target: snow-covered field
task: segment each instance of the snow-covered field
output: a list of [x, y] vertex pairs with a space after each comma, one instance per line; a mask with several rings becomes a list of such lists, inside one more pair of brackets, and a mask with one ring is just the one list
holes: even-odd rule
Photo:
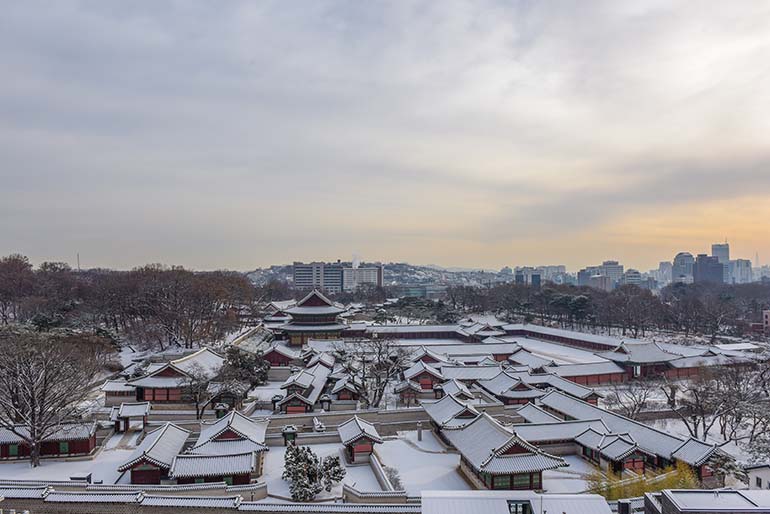
[[[268, 494], [281, 496], [286, 498], [290, 497], [289, 484], [281, 478], [284, 466], [285, 447], [271, 447], [265, 455], [263, 479], [267, 483]], [[346, 466], [347, 473], [343, 482], [361, 491], [382, 491], [369, 465]], [[310, 448], [321, 458], [330, 455], [339, 455], [344, 466], [345, 462], [341, 454], [342, 445], [338, 443], [311, 445]], [[340, 483], [334, 487], [330, 493], [322, 492], [317, 499], [333, 498], [341, 496], [342, 486]]]
[[588, 486], [583, 476], [597, 469], [593, 465], [576, 455], [568, 455], [563, 457], [570, 467], [551, 470], [543, 472], [543, 488], [549, 493], [580, 493], [585, 491]]
[[401, 480], [409, 495], [420, 495], [421, 490], [467, 490], [471, 489], [468, 483], [463, 479], [458, 470], [459, 460], [459, 455], [454, 453], [428, 453], [410, 445], [406, 441], [400, 439], [396, 440], [386, 440], [382, 445], [378, 445], [376, 451], [383, 465], [397, 469]]

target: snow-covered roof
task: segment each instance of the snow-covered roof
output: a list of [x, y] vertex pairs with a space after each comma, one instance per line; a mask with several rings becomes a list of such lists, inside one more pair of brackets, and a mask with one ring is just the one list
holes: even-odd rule
[[44, 497], [48, 493], [50, 489], [48, 485], [42, 486], [35, 485], [25, 486], [4, 486], [0, 487], [0, 498], [11, 499], [39, 499]]
[[445, 379], [456, 379], [464, 381], [468, 381], [490, 379], [498, 375], [503, 368], [500, 366], [495, 366], [483, 365], [477, 366], [455, 365], [440, 366], [441, 372]]
[[115, 421], [121, 418], [139, 417], [143, 417], [148, 415], [151, 409], [151, 405], [150, 402], [124, 402], [117, 406], [113, 406], [110, 415], [110, 420]]
[[341, 440], [344, 445], [349, 445], [362, 438], [367, 438], [376, 443], [382, 443], [382, 440], [373, 424], [356, 416], [338, 426], [338, 431]]
[[[446, 429], [442, 432], [448, 440], [477, 471], [493, 474], [531, 473], [568, 466], [566, 462], [560, 457], [549, 454], [532, 445], [504, 427], [487, 413], [482, 413], [471, 422], [459, 428]], [[513, 453], [509, 453], [513, 448], [517, 450]]]
[[[309, 384], [303, 387], [306, 391], [303, 393], [295, 393], [284, 398], [279, 403], [280, 406], [293, 398], [299, 398], [306, 403], [310, 405], [315, 404], [322, 393], [327, 380], [332, 371], [331, 369], [319, 363], [311, 368], [303, 370], [299, 373], [292, 376], [295, 377], [301, 374], [307, 375], [298, 379], [300, 384]], [[292, 378], [291, 376], [281, 387], [282, 389], [287, 388]]]
[[394, 386], [394, 392], [399, 393], [408, 389], [416, 391], [422, 391], [421, 387], [418, 383], [409, 380], [405, 380], [400, 382]]
[[671, 454], [674, 458], [695, 466], [699, 466], [705, 463], [713, 454], [720, 449], [716, 445], [707, 443], [703, 441], [690, 437], [678, 448]]
[[[471, 405], [460, 400], [451, 394], [447, 394], [439, 400], [431, 401], [425, 400], [421, 401], [421, 405], [430, 418], [440, 427], [455, 426], [468, 423], [471, 419], [479, 414], [477, 410]], [[463, 418], [457, 418], [457, 416], [463, 416]]]
[[512, 513], [511, 502], [522, 503], [528, 503], [532, 513], [605, 514], [611, 514], [611, 510], [607, 502], [603, 497], [593, 494], [540, 494], [533, 491], [493, 490], [479, 490], [475, 491], [423, 491], [421, 500], [422, 514], [508, 514]]
[[[66, 441], [87, 439], [94, 435], [97, 426], [95, 422], [92, 423], [64, 423], [57, 427], [51, 434], [44, 438], [45, 441]], [[7, 428], [0, 428], [0, 444], [17, 444], [22, 443], [26, 440]], [[28, 437], [29, 432], [27, 425], [15, 425], [14, 430]]]
[[266, 514], [288, 513], [295, 514], [413, 514], [420, 514], [421, 510], [419, 503], [399, 504], [353, 503], [265, 503], [261, 502], [243, 502], [238, 506], [238, 511], [259, 512]]
[[108, 393], [113, 392], [133, 392], [135, 391], [134, 387], [128, 386], [126, 380], [106, 380], [104, 384], [102, 385], [101, 390]]
[[614, 362], [610, 361], [605, 361], [601, 362], [564, 364], [559, 364], [555, 366], [550, 366], [546, 369], [562, 377], [572, 377], [593, 375], [625, 373], [625, 369]]
[[136, 503], [140, 502], [143, 496], [141, 492], [131, 491], [133, 492], [123, 492], [119, 491], [111, 492], [62, 491], [51, 490], [45, 497], [44, 502], [69, 503]]
[[168, 475], [173, 478], [187, 478], [228, 476], [253, 473], [256, 466], [256, 454], [252, 452], [239, 453], [241, 454], [221, 455], [183, 454], [175, 456]]
[[410, 380], [415, 377], [425, 372], [439, 379], [443, 379], [444, 378], [442, 374], [439, 370], [428, 364], [422, 361], [417, 361], [404, 372], [405, 379]]
[[460, 398], [473, 399], [474, 397], [473, 393], [471, 392], [465, 384], [461, 382], [456, 379], [451, 379], [441, 384], [442, 389], [445, 394], [450, 394]]
[[218, 373], [225, 361], [224, 357], [208, 348], [202, 348], [196, 352], [187, 356], [171, 361], [174, 366], [186, 373], [190, 372], [194, 369], [199, 367], [207, 376], [212, 377]]
[[305, 324], [296, 324], [291, 323], [275, 327], [286, 332], [315, 332], [338, 331], [343, 330], [348, 326], [340, 323], [320, 324], [311, 325]]
[[307, 362], [307, 367], [312, 367], [319, 363], [324, 365], [332, 369], [336, 361], [335, 357], [329, 353], [323, 352], [315, 355]]
[[147, 434], [143, 440], [125, 463], [118, 467], [118, 471], [125, 471], [141, 461], [145, 460], [157, 466], [169, 469], [175, 456], [180, 453], [190, 433], [190, 432], [168, 421], [165, 425]]
[[300, 315], [334, 315], [339, 314], [345, 311], [344, 307], [331, 301], [320, 292], [314, 289], [294, 306], [283, 309], [287, 313], [293, 316]]
[[635, 364], [644, 364], [662, 362], [668, 362], [680, 358], [680, 355], [671, 353], [663, 349], [656, 343], [631, 343], [622, 342], [620, 345], [611, 351], [596, 354], [601, 357], [615, 362], [619, 362]]
[[508, 361], [515, 363], [528, 366], [531, 368], [536, 368], [546, 366], [552, 366], [556, 363], [551, 359], [547, 359], [536, 355], [522, 348], [517, 351], [508, 357]]
[[594, 420], [552, 421], [541, 423], [529, 423], [512, 425], [505, 427], [511, 430], [522, 438], [532, 443], [537, 443], [549, 441], [564, 441], [573, 440], [580, 434], [591, 428], [606, 435], [612, 431], [599, 418]]
[[241, 504], [242, 500], [241, 496], [222, 497], [210, 496], [176, 496], [154, 495], [147, 494], [143, 496], [141, 503], [142, 507], [146, 506], [153, 507], [198, 508], [237, 509]]
[[335, 394], [345, 389], [355, 393], [357, 390], [353, 381], [353, 377], [346, 376], [337, 380], [331, 391], [332, 394]]
[[218, 437], [228, 431], [234, 433], [242, 439], [248, 440], [262, 447], [259, 451], [268, 449], [264, 444], [268, 421], [264, 420], [255, 420], [233, 410], [228, 415], [213, 422], [202, 422], [200, 434], [196, 442], [191, 451], [196, 451], [199, 447], [212, 442]]
[[283, 344], [276, 343], [271, 345], [263, 351], [263, 356], [273, 352], [277, 353], [291, 359], [295, 359], [299, 358], [300, 352], [287, 346]]
[[524, 418], [527, 423], [545, 423], [558, 420], [560, 419], [532, 403], [527, 403], [516, 410], [517, 414]]
[[280, 387], [281, 389], [285, 389], [291, 386], [298, 386], [304, 389], [308, 388], [312, 383], [314, 378], [313, 374], [306, 369], [302, 369], [288, 377]]
[[575, 419], [600, 419], [615, 433], [626, 433], [630, 434], [642, 450], [648, 453], [657, 455], [667, 459], [672, 459], [672, 453], [678, 449], [684, 441], [680, 438], [653, 428], [615, 413], [610, 412], [575, 398], [557, 390], [552, 390], [539, 399], [539, 404]]
[[512, 376], [521, 380], [525, 383], [541, 387], [552, 387], [557, 389], [577, 398], [584, 399], [594, 396], [602, 396], [592, 389], [561, 377], [551, 373], [532, 373], [528, 371], [524, 372], [509, 372]]
[[[147, 372], [144, 376], [129, 380], [127, 384], [134, 387], [165, 388], [178, 388], [184, 383], [184, 377], [196, 370], [200, 370], [207, 378], [213, 378], [218, 374], [225, 360], [222, 356], [207, 348], [203, 348], [191, 354], [171, 361], [167, 363], [151, 365], [147, 368]], [[178, 372], [179, 376], [157, 376], [163, 371], [170, 368]]]

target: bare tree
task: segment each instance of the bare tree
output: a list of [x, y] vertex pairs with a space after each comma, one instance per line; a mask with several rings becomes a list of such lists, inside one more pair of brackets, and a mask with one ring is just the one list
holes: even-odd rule
[[637, 380], [621, 384], [614, 384], [609, 393], [604, 400], [608, 407], [618, 411], [625, 416], [632, 419], [636, 419], [639, 414], [648, 408], [649, 403], [655, 392], [659, 390], [660, 384], [654, 380]]
[[200, 365], [196, 364], [188, 370], [186, 376], [181, 381], [182, 393], [195, 405], [196, 419], [201, 419], [206, 408], [210, 402], [211, 396], [209, 393], [209, 385], [211, 382], [211, 377]]
[[376, 408], [380, 406], [389, 385], [409, 363], [409, 351], [402, 346], [397, 345], [392, 339], [383, 339], [362, 340], [336, 343], [334, 350], [335, 356], [340, 364], [349, 382], [355, 389], [366, 408]]
[[31, 466], [39, 466], [41, 446], [44, 440], [60, 430], [64, 423], [78, 419], [82, 413], [82, 405], [88, 394], [94, 388], [93, 379], [105, 364], [108, 353], [107, 344], [99, 338], [65, 333], [47, 333], [35, 332], [16, 326], [10, 326], [0, 330], [0, 426], [9, 430], [22, 439], [30, 448]]
[[674, 384], [665, 379], [661, 389], [667, 397], [671, 405], [675, 402], [673, 395], [678, 394], [678, 406], [673, 410], [686, 426], [692, 437], [706, 440], [710, 431], [722, 416], [729, 412], [732, 407], [729, 396], [725, 393], [723, 385], [712, 372], [708, 371], [704, 368], [698, 376], [691, 380], [678, 382]]

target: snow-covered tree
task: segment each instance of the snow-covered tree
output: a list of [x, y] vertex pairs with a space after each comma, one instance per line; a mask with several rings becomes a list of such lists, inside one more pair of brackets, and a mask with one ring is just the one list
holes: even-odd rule
[[392, 340], [386, 338], [382, 339], [361, 340], [353, 342], [341, 342], [335, 345], [334, 352], [337, 362], [341, 367], [341, 372], [347, 375], [348, 381], [355, 389], [365, 408], [374, 408], [379, 407], [385, 395], [388, 386], [410, 363], [409, 351]]
[[106, 362], [110, 345], [100, 338], [61, 331], [51, 332], [36, 332], [17, 326], [9, 326], [0, 330], [0, 426], [9, 430], [21, 438], [30, 449], [30, 459], [33, 467], [39, 465], [41, 447], [44, 440], [61, 429], [64, 423], [78, 420], [82, 416], [84, 401], [95, 385], [93, 381]]
[[736, 462], [735, 458], [721, 451], [717, 451], [708, 461], [708, 465], [711, 469], [714, 475], [718, 478], [720, 483], [724, 483], [725, 478], [731, 476], [745, 484], [749, 484], [749, 478], [747, 473], [740, 464]]
[[341, 464], [338, 456], [328, 456], [321, 460], [309, 447], [291, 445], [286, 448], [284, 468], [282, 478], [289, 482], [289, 488], [293, 501], [307, 502], [313, 500], [322, 490], [331, 491], [332, 487], [345, 477], [346, 471]]

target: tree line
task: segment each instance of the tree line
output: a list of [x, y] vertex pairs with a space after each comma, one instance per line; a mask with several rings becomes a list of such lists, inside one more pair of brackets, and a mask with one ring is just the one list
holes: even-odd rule
[[16, 254], [0, 258], [0, 325], [21, 323], [31, 325], [42, 331], [58, 328], [89, 328], [117, 339], [123, 338], [139, 345], [163, 350], [171, 346], [188, 348], [221, 340], [226, 334], [238, 329], [248, 320], [258, 315], [257, 307], [270, 291], [255, 287], [242, 273], [227, 271], [195, 272], [181, 267], [152, 264], [126, 271], [104, 270], [75, 271], [67, 263], [45, 262], [35, 269], [25, 256]]
[[547, 283], [541, 287], [509, 283], [490, 287], [455, 286], [447, 289], [446, 304], [462, 312], [493, 312], [510, 321], [528, 321], [538, 320], [542, 323], [553, 322], [565, 328], [599, 328], [634, 337], [644, 336], [648, 330], [677, 331], [685, 335], [704, 334], [714, 339], [720, 335], [742, 336], [751, 333], [751, 324], [760, 322], [763, 309], [770, 309], [770, 284], [759, 283], [735, 285], [703, 283], [695, 284], [675, 284], [665, 287], [657, 294], [634, 285], [623, 285], [610, 292], [591, 288]]

